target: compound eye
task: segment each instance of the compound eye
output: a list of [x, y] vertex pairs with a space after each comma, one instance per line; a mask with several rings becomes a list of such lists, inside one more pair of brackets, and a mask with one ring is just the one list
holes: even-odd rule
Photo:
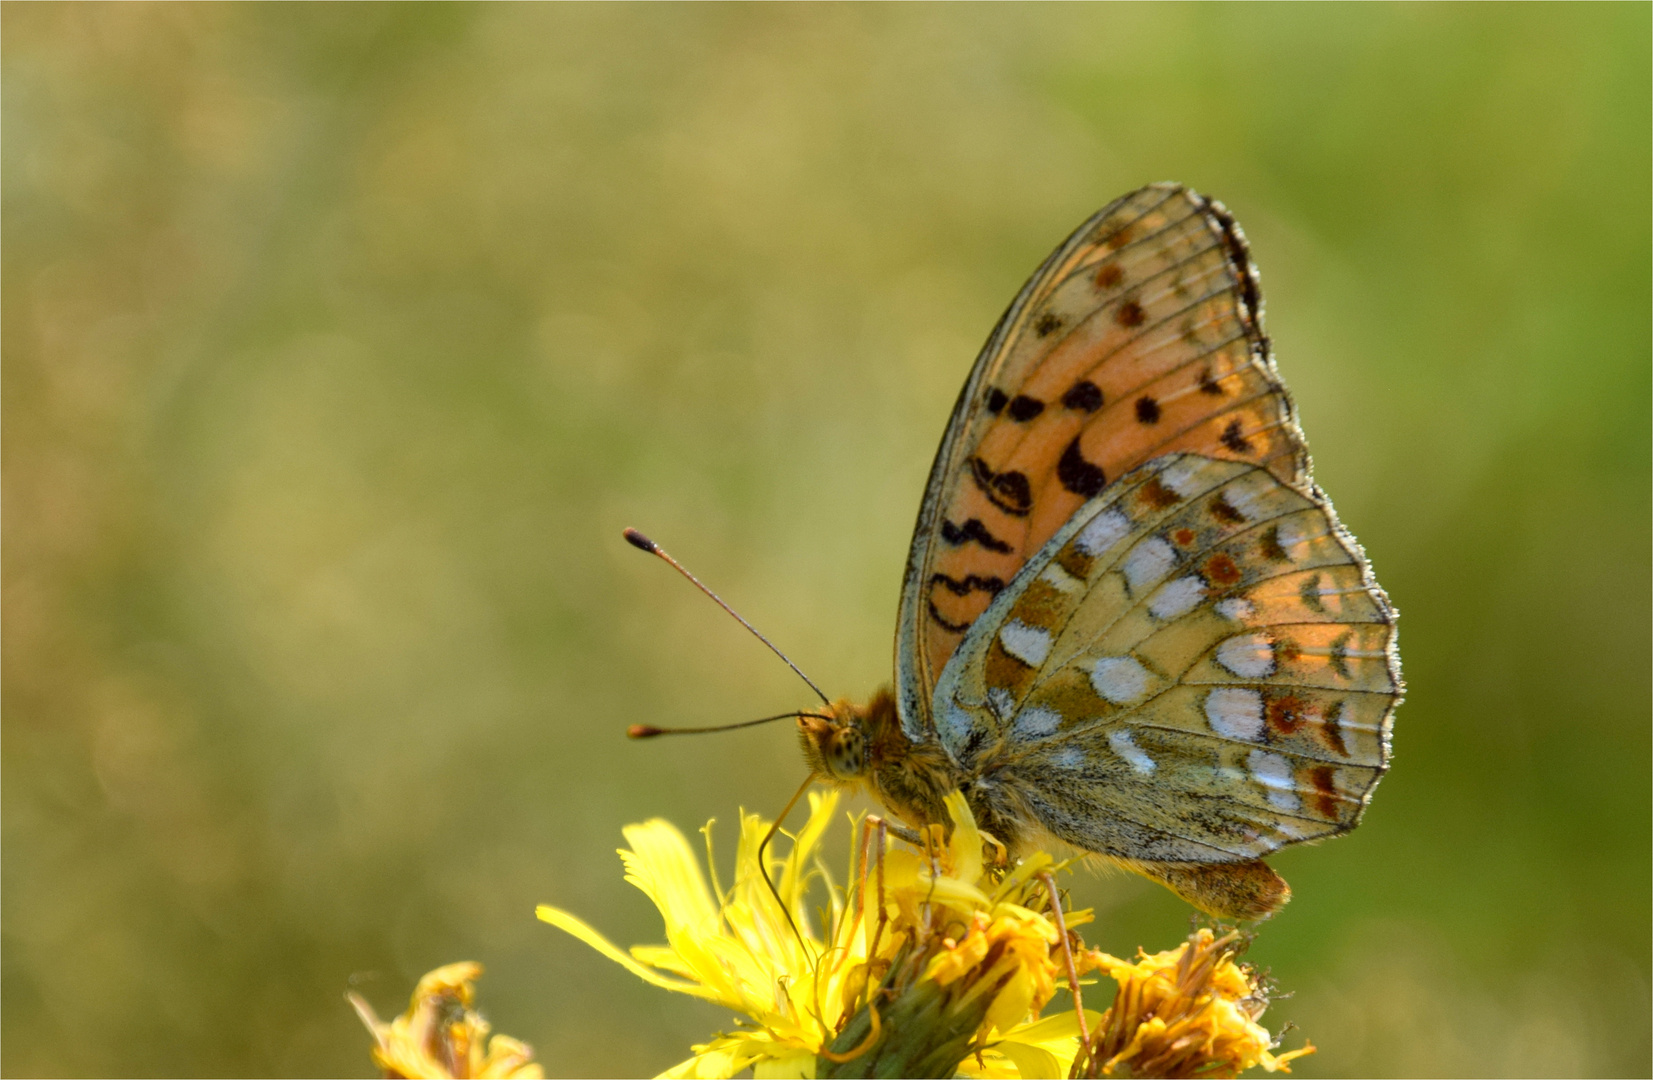
[[834, 772], [841, 778], [851, 778], [859, 776], [864, 770], [864, 741], [859, 732], [849, 728], [835, 733], [830, 744], [830, 764]]

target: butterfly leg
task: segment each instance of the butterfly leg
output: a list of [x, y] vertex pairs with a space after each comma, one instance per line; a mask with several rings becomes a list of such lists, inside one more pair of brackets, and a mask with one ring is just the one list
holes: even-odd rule
[[1291, 889], [1283, 879], [1260, 859], [1233, 863], [1181, 864], [1137, 862], [1126, 863], [1130, 869], [1159, 882], [1200, 910], [1220, 918], [1242, 921], [1265, 919], [1277, 912], [1291, 898]]
[[878, 818], [881, 827], [887, 834], [921, 849], [926, 845], [925, 837], [918, 832], [902, 825], [882, 818]]
[[[870, 815], [862, 820], [857, 893], [857, 918], [862, 934], [866, 934], [869, 916], [868, 903], [869, 876], [873, 873], [871, 868], [876, 864], [877, 895], [876, 899], [877, 921], [867, 945], [866, 960], [868, 971], [868, 991], [872, 988], [873, 967], [877, 958], [877, 950], [887, 919], [884, 886], [884, 856], [887, 843], [887, 823], [877, 815]], [[876, 837], [876, 856], [873, 855]]]
[[[881, 1020], [877, 1007], [877, 983], [874, 979], [874, 966], [879, 942], [887, 920], [884, 885], [885, 823], [875, 815], [863, 820], [860, 854], [858, 914], [863, 934], [865, 926], [869, 850], [877, 836], [877, 859], [876, 863], [878, 922], [868, 947], [865, 975], [866, 1004], [869, 1015], [869, 1031], [865, 1038], [853, 1048], [840, 1052], [824, 1047], [818, 1051], [819, 1056], [833, 1063], [845, 1064], [862, 1056], [878, 1043], [882, 1035]], [[853, 1006], [846, 1010], [838, 1034], [859, 1009]]]
[[1052, 874], [1047, 870], [1039, 875], [1049, 894], [1053, 917], [1058, 931], [1065, 971], [1074, 1003], [1081, 1047], [1089, 1046], [1089, 1035], [1083, 1005], [1077, 970], [1072, 953], [1059, 893]]
[[867, 861], [866, 852], [870, 841], [876, 836], [877, 923], [867, 950], [868, 978], [868, 992], [873, 991], [872, 966], [876, 961], [878, 947], [887, 922], [884, 871], [884, 858], [887, 845], [888, 823], [879, 816], [871, 815], [864, 822], [864, 830], [861, 891], [864, 899], [866, 888]]
[[[875, 815], [863, 820], [860, 850], [859, 891], [858, 909], [863, 933], [865, 925], [869, 850], [876, 835], [876, 870], [878, 921], [867, 951], [865, 979], [866, 1004], [869, 1014], [869, 1031], [861, 1043], [846, 1051], [838, 1052], [826, 1047], [818, 1051], [819, 1056], [837, 1064], [845, 1064], [864, 1055], [878, 1043], [882, 1035], [881, 1020], [877, 1007], [877, 983], [874, 978], [874, 968], [879, 942], [887, 921], [884, 881], [884, 853], [886, 845], [886, 823]], [[847, 1023], [858, 1011], [856, 1006], [846, 1010], [843, 1023]]]
[[861, 933], [865, 933], [868, 912], [867, 895], [870, 851], [874, 832], [874, 817], [868, 817], [862, 821], [859, 847], [858, 870], [856, 923], [862, 928]]

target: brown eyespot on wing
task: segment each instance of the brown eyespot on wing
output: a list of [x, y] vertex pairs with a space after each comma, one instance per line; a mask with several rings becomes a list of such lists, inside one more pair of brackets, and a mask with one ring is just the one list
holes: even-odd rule
[[931, 692], [964, 634], [1013, 577], [1078, 508], [1132, 469], [1162, 454], [1184, 451], [1257, 465], [1291, 488], [1310, 491], [1309, 461], [1289, 395], [1277, 376], [1263, 324], [1260, 289], [1243, 234], [1222, 205], [1176, 184], [1156, 184], [1114, 201], [1079, 227], [1036, 271], [996, 326], [962, 390], [932, 468], [908, 561], [898, 622], [897, 679], [902, 726], [911, 739], [932, 737]]

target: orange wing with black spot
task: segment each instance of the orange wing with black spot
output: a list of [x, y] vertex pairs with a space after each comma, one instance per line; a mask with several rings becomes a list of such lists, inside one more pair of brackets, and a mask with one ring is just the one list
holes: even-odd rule
[[948, 660], [977, 616], [1080, 506], [1130, 470], [1160, 455], [1180, 450], [1260, 466], [1294, 489], [1310, 492], [1309, 459], [1289, 395], [1277, 375], [1262, 323], [1262, 300], [1243, 234], [1222, 205], [1176, 184], [1157, 184], [1122, 197], [1093, 216], [1044, 262], [1001, 318], [966, 382], [933, 465], [909, 557], [897, 629], [897, 679], [903, 728], [916, 740], [933, 731], [930, 695]]

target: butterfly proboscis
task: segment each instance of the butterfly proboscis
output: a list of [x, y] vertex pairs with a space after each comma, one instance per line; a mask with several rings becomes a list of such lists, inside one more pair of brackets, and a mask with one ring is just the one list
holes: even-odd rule
[[[790, 718], [798, 719], [800, 736], [811, 770], [769, 829], [757, 849], [759, 871], [805, 953], [811, 950], [769, 874], [763, 857], [769, 845], [808, 787], [820, 778], [846, 785], [864, 779], [874, 764], [862, 730], [870, 710], [843, 700], [832, 702], [786, 654], [657, 543], [630, 526], [622, 534], [629, 544], [663, 560], [769, 648], [822, 699], [829, 711], [828, 715], [804, 710], [723, 725], [670, 728], [635, 723], [628, 728], [628, 737], [640, 739], [677, 734], [703, 734], [742, 729]], [[1049, 872], [1040, 876], [1048, 891], [1051, 908], [1060, 932], [1060, 949], [1081, 1032], [1085, 1029], [1081, 991], [1062, 912], [1060, 895]], [[882, 895], [884, 838], [887, 834], [928, 849], [926, 837], [907, 827], [874, 815], [865, 822], [878, 836], [879, 930], [884, 922]], [[887, 691], [875, 697], [874, 702], [890, 700]], [[867, 853], [863, 849], [862, 862], [864, 874]]]

